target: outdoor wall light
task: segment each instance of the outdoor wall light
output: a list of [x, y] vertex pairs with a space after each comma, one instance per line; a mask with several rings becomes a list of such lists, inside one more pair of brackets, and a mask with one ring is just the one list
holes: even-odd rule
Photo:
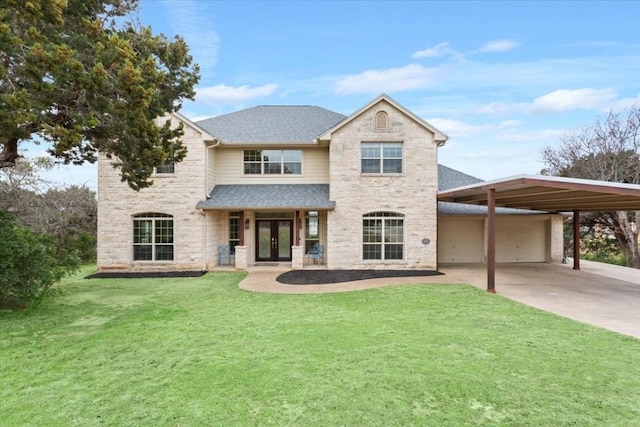
[[249, 229], [250, 227], [250, 219], [248, 218], [246, 218], [244, 223], [244, 227], [245, 229]]

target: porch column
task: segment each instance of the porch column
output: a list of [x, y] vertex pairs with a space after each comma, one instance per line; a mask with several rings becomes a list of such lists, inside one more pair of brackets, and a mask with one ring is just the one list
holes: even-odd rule
[[495, 294], [495, 277], [496, 259], [495, 252], [496, 248], [495, 243], [495, 233], [496, 229], [495, 220], [495, 189], [488, 189], [488, 196], [487, 200], [488, 212], [487, 241], [487, 292]]
[[239, 229], [240, 227], [239, 234], [239, 243], [241, 246], [245, 246], [245, 227], [244, 223], [245, 219], [245, 215], [244, 211], [240, 211], [239, 214]]
[[574, 210], [573, 213], [573, 270], [580, 270], [580, 210]]
[[296, 209], [295, 214], [295, 246], [300, 246], [300, 238], [301, 224], [301, 220], [300, 211]]

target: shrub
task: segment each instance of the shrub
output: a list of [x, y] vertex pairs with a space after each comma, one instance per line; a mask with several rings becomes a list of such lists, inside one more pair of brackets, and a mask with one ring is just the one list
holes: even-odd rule
[[53, 285], [62, 278], [76, 270], [79, 266], [79, 259], [72, 253], [58, 255], [53, 238], [47, 235], [40, 235], [18, 224], [14, 216], [8, 212], [0, 211], [0, 267], [0, 308], [21, 308], [37, 305], [47, 295], [53, 293]]

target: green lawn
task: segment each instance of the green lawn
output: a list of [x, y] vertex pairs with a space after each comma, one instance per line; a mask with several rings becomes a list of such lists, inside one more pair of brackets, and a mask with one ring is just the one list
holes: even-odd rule
[[423, 285], [401, 286], [348, 293], [316, 295], [274, 295], [250, 293], [237, 289], [241, 273], [215, 273], [196, 279], [129, 279], [83, 280], [82, 274], [63, 283], [63, 294], [28, 312], [0, 312], [0, 426], [259, 426], [389, 426], [400, 425], [455, 426], [496, 425], [529, 426], [638, 426], [640, 422], [640, 341], [541, 312], [464, 285]]

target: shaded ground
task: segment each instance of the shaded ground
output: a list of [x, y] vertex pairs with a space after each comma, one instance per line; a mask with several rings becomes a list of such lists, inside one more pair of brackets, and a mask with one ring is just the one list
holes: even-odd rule
[[122, 278], [161, 278], [184, 277], [200, 277], [207, 272], [203, 270], [199, 270], [197, 271], [166, 271], [144, 272], [102, 272], [93, 274], [85, 277], [85, 279]]
[[438, 271], [432, 270], [293, 270], [280, 275], [275, 279], [279, 282], [284, 284], [299, 285], [326, 284], [364, 280], [371, 279], [397, 277], [431, 276], [445, 274]]

